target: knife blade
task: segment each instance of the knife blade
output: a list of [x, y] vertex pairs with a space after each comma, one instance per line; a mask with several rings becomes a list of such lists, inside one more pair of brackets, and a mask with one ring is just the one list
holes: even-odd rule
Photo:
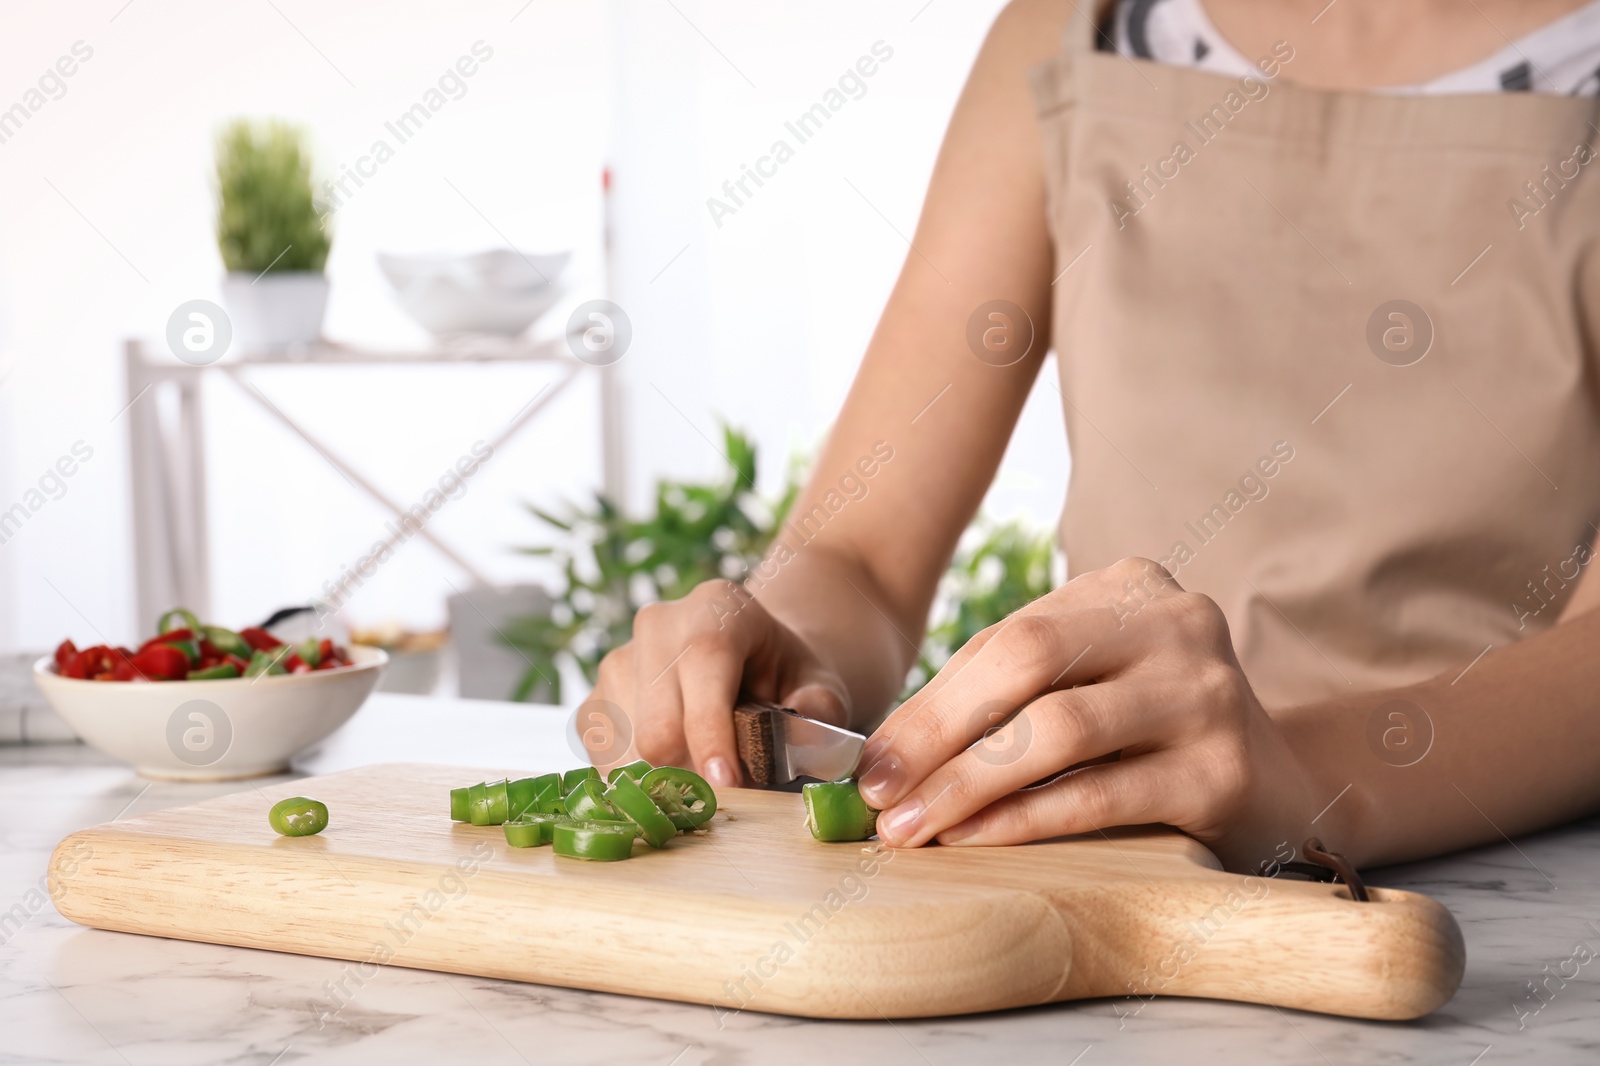
[[852, 774], [857, 767], [865, 741], [861, 734], [808, 717], [774, 703], [746, 700], [735, 707], [734, 718], [739, 754], [751, 781], [759, 788], [780, 788], [804, 777], [830, 781]]

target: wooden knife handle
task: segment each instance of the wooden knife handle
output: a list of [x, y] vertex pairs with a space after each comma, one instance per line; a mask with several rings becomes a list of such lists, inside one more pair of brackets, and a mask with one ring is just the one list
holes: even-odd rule
[[775, 777], [776, 745], [771, 715], [781, 707], [756, 701], [745, 701], [735, 707], [733, 717], [738, 753], [752, 784], [758, 788], [771, 788]]

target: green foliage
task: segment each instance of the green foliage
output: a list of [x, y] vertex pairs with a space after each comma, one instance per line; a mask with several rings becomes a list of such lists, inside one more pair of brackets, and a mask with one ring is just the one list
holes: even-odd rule
[[[592, 686], [603, 655], [631, 639], [633, 617], [644, 603], [680, 598], [701, 582], [718, 577], [739, 580], [761, 560], [799, 491], [792, 473], [780, 499], [768, 505], [755, 492], [756, 449], [738, 430], [724, 427], [724, 443], [732, 473], [726, 479], [706, 485], [669, 481], [658, 485], [653, 516], [631, 520], [599, 493], [590, 509], [569, 506], [561, 516], [528, 505], [528, 511], [557, 535], [562, 545], [522, 548], [524, 553], [552, 558], [560, 565], [566, 585], [550, 615], [518, 618], [504, 628], [504, 638], [532, 664], [511, 698], [561, 703], [560, 664], [573, 661]], [[1033, 530], [1020, 522], [994, 523], [979, 519], [966, 539], [977, 541], [959, 551], [942, 584], [934, 620], [902, 698], [914, 693], [972, 636], [1052, 589], [1053, 533]]]
[[968, 541], [976, 535], [976, 542], [958, 551], [942, 584], [934, 622], [927, 632], [919, 658], [901, 698], [907, 698], [930, 679], [970, 638], [1053, 589], [1054, 532], [1035, 530], [1018, 520], [998, 524], [980, 518], [969, 531]]
[[604, 654], [630, 639], [634, 614], [647, 602], [680, 598], [703, 581], [719, 577], [738, 580], [763, 557], [799, 489], [792, 476], [781, 498], [769, 505], [755, 491], [757, 449], [740, 431], [724, 427], [724, 447], [731, 472], [722, 480], [708, 484], [668, 481], [658, 484], [654, 514], [639, 520], [628, 518], [605, 496], [596, 494], [592, 508], [570, 506], [559, 516], [528, 504], [529, 513], [561, 536], [562, 545], [522, 548], [523, 553], [550, 557], [560, 565], [566, 584], [551, 615], [517, 618], [504, 629], [505, 640], [532, 664], [511, 698], [561, 702], [559, 664], [573, 660], [592, 686]]
[[228, 271], [258, 274], [267, 271], [323, 271], [331, 241], [318, 215], [313, 196], [310, 163], [302, 131], [279, 121], [255, 123], [240, 119], [229, 124], [216, 136], [215, 157], [218, 203], [216, 230], [218, 246]]

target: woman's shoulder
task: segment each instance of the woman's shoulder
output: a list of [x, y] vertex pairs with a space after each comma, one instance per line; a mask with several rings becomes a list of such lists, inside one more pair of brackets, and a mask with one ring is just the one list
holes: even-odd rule
[[984, 52], [996, 61], [1032, 65], [1053, 56], [1061, 50], [1065, 34], [1074, 20], [1101, 19], [1113, 0], [1010, 0], [996, 17], [984, 46]]

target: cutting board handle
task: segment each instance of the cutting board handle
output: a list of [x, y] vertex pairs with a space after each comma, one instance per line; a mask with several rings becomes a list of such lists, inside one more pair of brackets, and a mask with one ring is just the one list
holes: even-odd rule
[[[1082, 995], [1149, 997], [1163, 995], [1226, 999], [1372, 1019], [1401, 1020], [1423, 1016], [1449, 1000], [1461, 982], [1466, 956], [1460, 930], [1449, 910], [1427, 896], [1391, 889], [1369, 888], [1370, 902], [1356, 902], [1345, 885], [1196, 871], [1181, 879], [1163, 879], [1136, 888], [1124, 883], [1117, 903], [1101, 898], [1102, 918], [1119, 911], [1129, 920], [1098, 922], [1093, 945], [1081, 943], [1085, 932], [1080, 925], [1064, 999]], [[1063, 895], [1059, 905], [1074, 909], [1082, 905]]]

